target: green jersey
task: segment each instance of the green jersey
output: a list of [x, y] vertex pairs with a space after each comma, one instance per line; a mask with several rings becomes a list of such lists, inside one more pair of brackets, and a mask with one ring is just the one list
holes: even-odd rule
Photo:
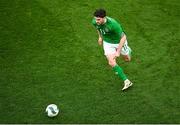
[[123, 32], [124, 32], [122, 27], [115, 19], [108, 17], [106, 17], [106, 22], [104, 24], [100, 25], [97, 24], [95, 19], [92, 20], [92, 24], [96, 27], [96, 29], [100, 32], [101, 36], [105, 42], [116, 44], [120, 42], [121, 36]]

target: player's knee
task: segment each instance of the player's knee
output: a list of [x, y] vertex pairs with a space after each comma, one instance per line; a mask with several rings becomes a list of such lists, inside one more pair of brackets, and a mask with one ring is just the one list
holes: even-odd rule
[[127, 56], [124, 56], [124, 60], [127, 62], [130, 62], [131, 61], [131, 57]]
[[130, 62], [131, 60], [131, 58], [126, 58], [124, 59], [126, 62]]
[[116, 62], [113, 60], [109, 60], [109, 64], [112, 68], [113, 67], [116, 65]]

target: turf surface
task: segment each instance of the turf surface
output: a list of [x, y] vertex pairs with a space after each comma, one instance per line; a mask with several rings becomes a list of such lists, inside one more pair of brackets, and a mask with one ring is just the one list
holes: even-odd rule
[[[65, 0], [0, 0], [0, 123], [180, 123], [180, 62], [179, 58], [180, 50], [180, 30], [180, 0], [113, 0], [109, 1], [93, 0], [77, 0]], [[134, 82], [134, 86], [125, 92], [121, 91], [122, 85], [122, 81], [116, 76], [108, 65], [103, 53], [102, 47], [99, 47], [97, 43], [97, 34], [91, 23], [93, 11], [99, 7], [107, 9], [108, 16], [112, 17], [121, 22], [127, 34], [129, 43], [133, 51], [133, 57], [132, 62], [126, 63], [120, 59], [117, 61], [128, 75], [130, 79]], [[60, 109], [60, 114], [56, 117], [51, 119], [46, 116], [44, 112], [46, 107], [49, 103], [54, 103], [58, 105]]]

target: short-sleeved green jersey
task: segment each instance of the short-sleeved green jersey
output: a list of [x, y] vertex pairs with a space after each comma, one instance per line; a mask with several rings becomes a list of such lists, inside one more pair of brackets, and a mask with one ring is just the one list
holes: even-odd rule
[[106, 22], [104, 24], [100, 25], [97, 24], [95, 18], [92, 20], [92, 23], [100, 33], [104, 41], [107, 41], [105, 42], [116, 44], [120, 42], [121, 36], [123, 32], [124, 32], [122, 27], [115, 19], [108, 17], [105, 18], [107, 19]]

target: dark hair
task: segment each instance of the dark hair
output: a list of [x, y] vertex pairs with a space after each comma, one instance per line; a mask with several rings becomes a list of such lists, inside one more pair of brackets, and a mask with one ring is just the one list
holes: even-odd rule
[[94, 13], [94, 14], [95, 17], [99, 17], [104, 18], [106, 15], [106, 11], [103, 9], [97, 9]]

